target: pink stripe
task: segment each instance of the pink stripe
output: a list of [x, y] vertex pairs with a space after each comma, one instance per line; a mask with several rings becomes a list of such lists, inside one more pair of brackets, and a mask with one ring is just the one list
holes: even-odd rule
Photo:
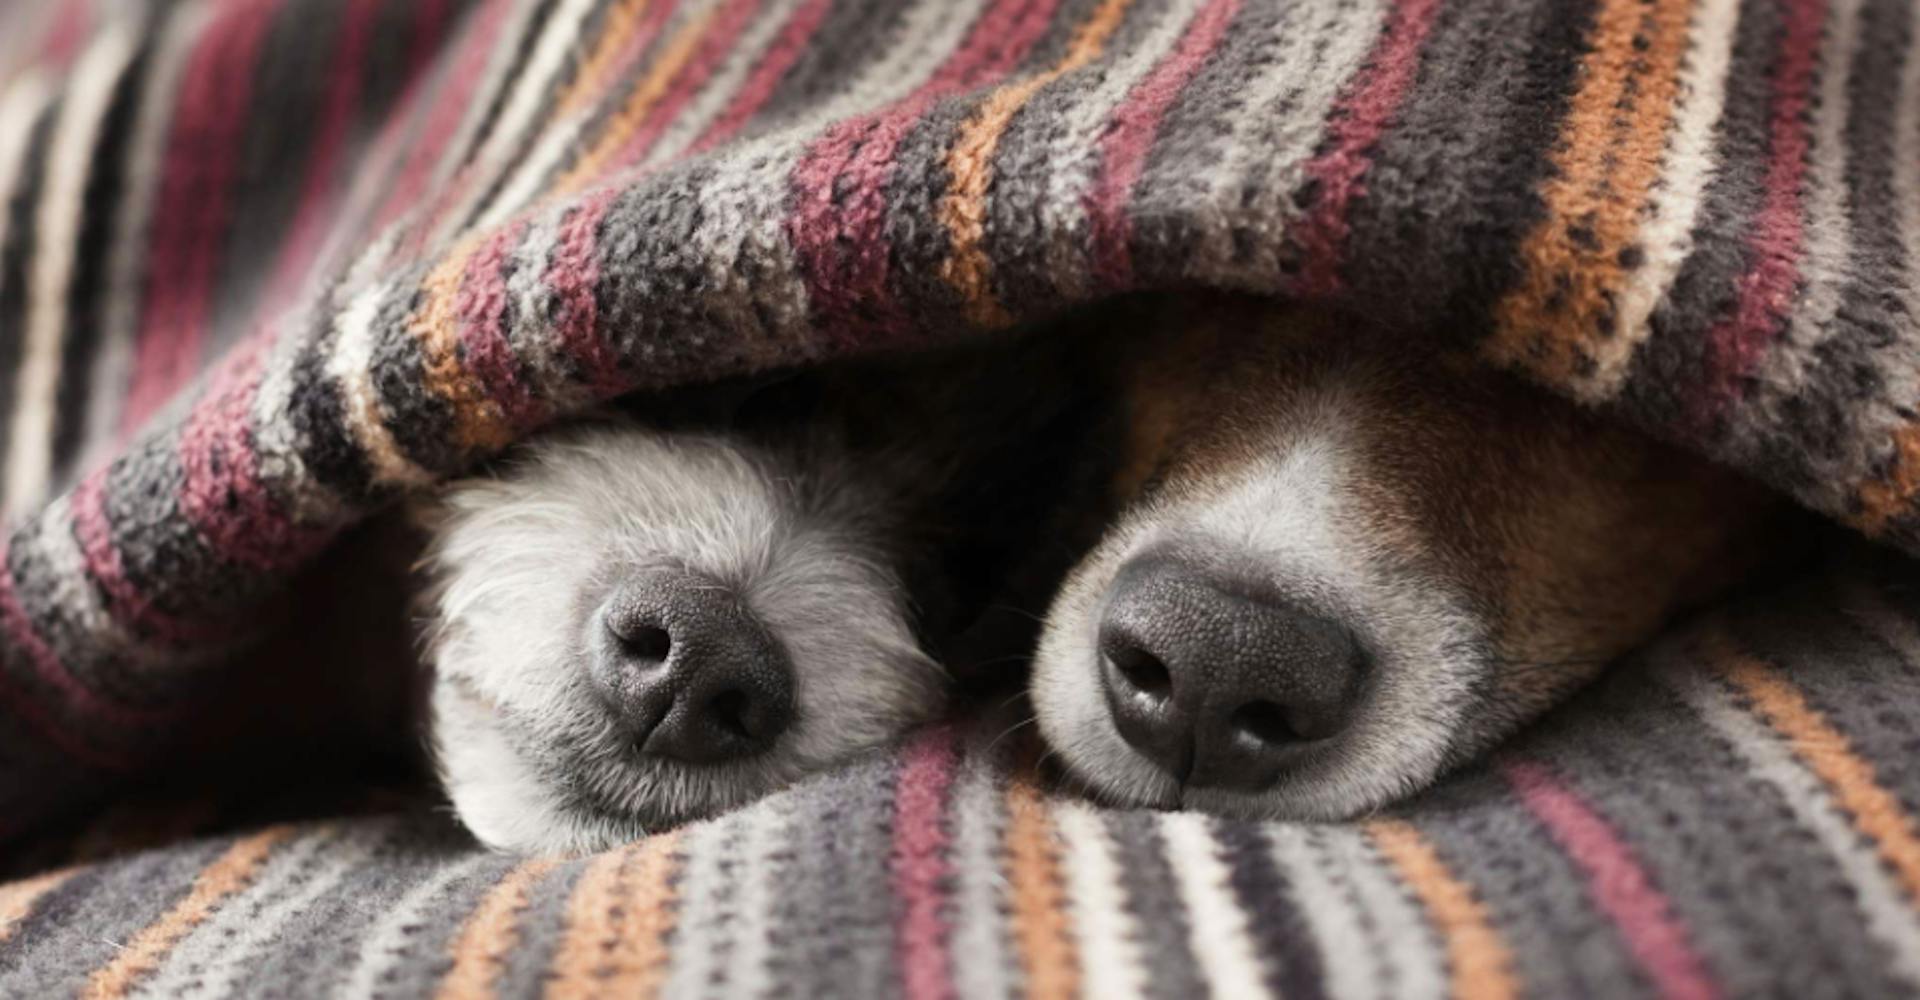
[[579, 366], [581, 374], [597, 399], [611, 398], [631, 387], [628, 379], [620, 369], [618, 359], [599, 336], [596, 291], [598, 283], [597, 231], [614, 201], [614, 191], [602, 190], [575, 206], [565, 218], [543, 280], [553, 293], [553, 324], [565, 353]]
[[739, 42], [739, 35], [759, 8], [759, 0], [731, 0], [705, 28], [697, 52], [676, 79], [671, 90], [646, 116], [645, 124], [627, 140], [602, 173], [609, 174], [640, 159], [660, 136], [675, 120], [686, 105]]
[[1133, 280], [1131, 254], [1132, 220], [1126, 209], [1167, 110], [1213, 52], [1241, 5], [1239, 0], [1212, 0], [1191, 22], [1175, 50], [1161, 61], [1147, 78], [1138, 83], [1116, 113], [1101, 143], [1102, 169], [1086, 199], [1086, 210], [1092, 225], [1092, 254], [1097, 278], [1104, 287], [1115, 290], [1131, 287]]
[[85, 0], [65, 0], [36, 49], [43, 67], [50, 69], [64, 69], [71, 63], [89, 37], [93, 15], [90, 3]]
[[[133, 726], [168, 720], [175, 716], [171, 712], [131, 707], [114, 702], [95, 692], [68, 670], [64, 662], [39, 633], [18, 598], [16, 581], [9, 560], [9, 545], [0, 544], [0, 625], [15, 646], [24, 652], [40, 680], [60, 693], [66, 703], [83, 714], [98, 717], [116, 725]], [[63, 530], [65, 525], [45, 525], [45, 530]]]
[[239, 0], [223, 8], [202, 35], [184, 73], [163, 167], [159, 197], [153, 220], [144, 318], [137, 337], [134, 373], [122, 419], [122, 434], [131, 434], [192, 375], [211, 321], [211, 300], [232, 207], [231, 192], [262, 39], [276, 9], [277, 0]]
[[412, 150], [375, 218], [377, 227], [384, 228], [420, 201], [427, 179], [443, 155], [460, 121], [470, 109], [474, 93], [515, 0], [491, 0], [468, 30], [442, 86], [431, 95], [429, 117], [421, 133], [413, 142]]
[[1707, 331], [1704, 388], [1696, 398], [1695, 427], [1704, 432], [1718, 412], [1737, 401], [1741, 380], [1751, 372], [1793, 306], [1804, 234], [1800, 197], [1811, 139], [1810, 94], [1826, 9], [1825, 0], [1799, 0], [1788, 4], [1784, 32], [1772, 80], [1773, 97], [1770, 131], [1771, 158], [1764, 184], [1764, 198], [1748, 242], [1751, 267], [1737, 282], [1735, 309]]
[[70, 498], [76, 540], [80, 543], [87, 571], [107, 595], [109, 610], [119, 622], [171, 642], [182, 643], [200, 642], [224, 637], [227, 631], [207, 624], [182, 620], [155, 607], [129, 580], [104, 510], [104, 489], [109, 466], [89, 475], [76, 486]]
[[296, 525], [260, 479], [260, 462], [252, 440], [252, 411], [262, 377], [263, 360], [273, 344], [270, 334], [259, 333], [242, 344], [221, 363], [184, 423], [177, 450], [184, 475], [179, 500], [181, 510], [216, 558], [268, 573], [294, 566], [316, 551], [326, 538], [322, 533]]
[[1684, 928], [1674, 917], [1668, 900], [1652, 883], [1627, 844], [1618, 837], [1611, 825], [1574, 791], [1558, 782], [1548, 769], [1536, 763], [1521, 761], [1507, 764], [1504, 771], [1528, 810], [1537, 818], [1586, 875], [1589, 893], [1600, 909], [1612, 920], [1628, 947], [1664, 996], [1686, 1000], [1711, 1000], [1720, 994]]
[[915, 1000], [947, 1000], [955, 995], [948, 944], [951, 931], [943, 910], [952, 872], [947, 856], [950, 837], [944, 821], [948, 798], [955, 777], [957, 756], [956, 741], [950, 727], [941, 726], [916, 739], [906, 751], [896, 791], [891, 865], [893, 889], [904, 906], [898, 937], [899, 959], [904, 982], [904, 995]]
[[456, 299], [456, 321], [467, 369], [476, 378], [489, 399], [498, 405], [512, 427], [523, 432], [540, 422], [545, 415], [543, 406], [519, 376], [519, 359], [504, 333], [508, 298], [505, 267], [513, 248], [525, 230], [525, 225], [510, 225], [490, 237], [469, 260]]
[[1420, 50], [1437, 17], [1442, 0], [1401, 0], [1392, 14], [1372, 55], [1343, 93], [1329, 123], [1328, 150], [1308, 163], [1304, 175], [1320, 189], [1313, 209], [1301, 222], [1295, 239], [1305, 258], [1298, 290], [1308, 295], [1332, 295], [1340, 289], [1338, 267], [1349, 229], [1347, 214], [1350, 203], [1365, 194], [1364, 177], [1372, 165], [1371, 152], [1411, 88], [1418, 67]]
[[810, 0], [798, 7], [759, 61], [728, 107], [689, 148], [687, 155], [695, 155], [731, 137], [749, 121], [773, 94], [778, 85], [808, 46], [811, 39], [831, 8], [834, 0]]
[[983, 84], [1013, 69], [1044, 32], [1058, 0], [1000, 0], [973, 24], [966, 40], [919, 89], [884, 110], [836, 124], [811, 145], [793, 171], [792, 188], [796, 207], [786, 220], [790, 239], [807, 282], [816, 325], [848, 341], [868, 332], [899, 333], [909, 319], [889, 295], [891, 253], [886, 234], [886, 189], [893, 175], [897, 149], [921, 114], [941, 97]]
[[313, 264], [331, 217], [329, 212], [339, 180], [339, 165], [359, 101], [372, 24], [381, 0], [346, 0], [318, 129], [307, 161], [308, 165], [294, 215], [257, 315], [263, 318], [274, 316], [288, 307]]

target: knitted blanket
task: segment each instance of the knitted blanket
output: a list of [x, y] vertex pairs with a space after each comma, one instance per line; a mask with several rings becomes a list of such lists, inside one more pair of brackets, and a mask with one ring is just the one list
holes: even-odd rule
[[[10, 519], [0, 566], [0, 844], [167, 771], [231, 677], [274, 669], [241, 656], [264, 603], [342, 529], [399, 495], [459, 471], [546, 422], [623, 392], [868, 352], [940, 345], [1121, 291], [1213, 287], [1319, 300], [1413, 336], [1454, 338], [1494, 363], [1748, 471], [1867, 535], [1920, 552], [1920, 63], [1913, 6], [1898, 0], [238, 0], [159, 4], [80, 0], [5, 7], [0, 50], [0, 482]], [[901, 987], [923, 995], [1145, 984], [1158, 993], [1265, 982], [1288, 992], [1556, 988], [1708, 994], [1769, 982], [1884, 996], [1917, 953], [1910, 677], [1911, 627], [1899, 589], [1879, 593], [1876, 640], [1835, 625], [1765, 646], [1715, 639], [1696, 678], [1630, 691], [1548, 726], [1541, 754], [1456, 783], [1401, 818], [1351, 828], [1266, 828], [1058, 806], [940, 737], [716, 823], [578, 864], [514, 869], [389, 824], [286, 831], [187, 846], [4, 890], [0, 975], [114, 991], [206, 991], [283, 966], [296, 993], [370, 962], [355, 984], [593, 983], [606, 970], [690, 989], [818, 977], [835, 992]]]

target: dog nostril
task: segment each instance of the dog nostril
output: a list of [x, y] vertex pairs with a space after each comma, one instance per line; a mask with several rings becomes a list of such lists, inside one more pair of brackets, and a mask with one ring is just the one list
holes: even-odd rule
[[705, 711], [717, 726], [736, 736], [746, 739], [754, 739], [754, 734], [746, 719], [751, 707], [751, 700], [746, 693], [738, 689], [728, 689], [711, 698], [705, 706]]
[[658, 626], [642, 625], [623, 630], [615, 629], [615, 636], [624, 652], [635, 660], [653, 663], [665, 662], [672, 651], [672, 638], [667, 630]]
[[1172, 686], [1171, 676], [1165, 664], [1151, 653], [1140, 647], [1123, 645], [1108, 651], [1107, 656], [1114, 669], [1137, 691], [1156, 700], [1163, 700], [1171, 694]]
[[1247, 735], [1262, 744], [1277, 745], [1291, 743], [1300, 740], [1300, 735], [1289, 721], [1287, 711], [1276, 703], [1266, 700], [1257, 700], [1237, 708], [1229, 718], [1229, 723], [1238, 731]]

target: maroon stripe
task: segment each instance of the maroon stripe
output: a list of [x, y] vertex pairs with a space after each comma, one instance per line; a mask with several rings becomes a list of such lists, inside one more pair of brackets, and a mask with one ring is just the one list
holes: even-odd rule
[[70, 499], [76, 538], [80, 544], [88, 573], [106, 595], [108, 611], [122, 624], [171, 642], [179, 643], [204, 642], [224, 637], [228, 631], [206, 623], [188, 621], [169, 614], [156, 607], [129, 579], [104, 508], [105, 481], [110, 470], [110, 465], [86, 477], [75, 488]]
[[794, 208], [786, 223], [801, 271], [808, 282], [810, 304], [817, 327], [846, 338], [871, 331], [896, 333], [907, 325], [907, 316], [889, 296], [890, 250], [886, 235], [886, 190], [893, 176], [897, 149], [921, 114], [938, 99], [1003, 75], [1019, 62], [1044, 33], [1058, 0], [999, 0], [971, 26], [967, 39], [922, 86], [885, 109], [835, 125], [809, 147], [792, 173]]
[[823, 22], [834, 0], [809, 0], [797, 8], [759, 61], [728, 107], [687, 150], [687, 156], [695, 155], [731, 137], [751, 119], [772, 95], [780, 82], [807, 48], [815, 32]]
[[382, 0], [345, 0], [338, 42], [328, 76], [326, 96], [294, 214], [267, 287], [257, 319], [270, 318], [288, 307], [313, 265], [331, 217], [329, 212], [340, 181], [340, 164], [356, 109], [359, 105], [367, 54], [372, 38], [371, 27]]
[[1721, 411], [1738, 401], [1741, 381], [1752, 371], [1793, 307], [1804, 240], [1801, 193], [1811, 141], [1811, 91], [1826, 10], [1825, 0], [1793, 0], [1787, 7], [1777, 63], [1771, 80], [1773, 95], [1770, 123], [1771, 156], [1765, 180], [1763, 200], [1748, 241], [1749, 268], [1737, 282], [1734, 309], [1711, 327], [1704, 340], [1705, 386], [1695, 398], [1694, 427], [1704, 433]]
[[1345, 89], [1329, 121], [1327, 150], [1309, 162], [1305, 170], [1307, 183], [1317, 189], [1314, 205], [1300, 224], [1293, 240], [1303, 257], [1298, 291], [1308, 295], [1332, 295], [1340, 289], [1338, 268], [1349, 231], [1347, 214], [1350, 203], [1365, 194], [1364, 178], [1372, 163], [1372, 150], [1413, 85], [1422, 46], [1437, 17], [1442, 0], [1400, 0], [1368, 60]]
[[456, 297], [455, 316], [459, 338], [464, 349], [464, 364], [515, 430], [525, 431], [539, 423], [545, 416], [544, 407], [518, 375], [520, 361], [506, 337], [505, 326], [508, 301], [505, 268], [513, 249], [527, 228], [523, 224], [509, 225], [486, 240], [469, 261]]
[[[138, 708], [118, 703], [95, 692], [69, 670], [61, 658], [42, 637], [19, 601], [16, 581], [9, 562], [9, 546], [0, 543], [0, 625], [15, 647], [24, 652], [37, 677], [60, 694], [67, 705], [85, 715], [97, 717], [115, 725], [138, 726], [172, 719], [176, 714], [168, 711]], [[62, 530], [63, 525], [47, 525], [45, 530]]]
[[279, 0], [239, 0], [223, 8], [202, 34], [184, 72], [164, 160], [151, 233], [146, 303], [137, 339], [132, 381], [121, 420], [122, 435], [132, 433], [192, 375], [207, 335], [221, 246], [226, 236], [232, 206], [230, 198], [260, 47]]
[[614, 172], [640, 159], [659, 137], [677, 118], [686, 105], [739, 42], [739, 34], [758, 11], [760, 0], [731, 0], [705, 28], [696, 53], [676, 79], [671, 90], [648, 114], [643, 125], [625, 142], [602, 174]]
[[252, 411], [261, 381], [264, 359], [271, 350], [273, 337], [263, 332], [243, 343], [221, 363], [184, 423], [177, 450], [183, 476], [179, 499], [181, 510], [210, 550], [221, 560], [271, 574], [295, 565], [313, 553], [325, 539], [324, 533], [296, 525], [260, 479], [260, 462], [252, 441]]
[[1134, 284], [1131, 255], [1132, 220], [1126, 209], [1166, 112], [1218, 45], [1241, 5], [1239, 0], [1213, 0], [1193, 18], [1175, 49], [1135, 86], [1115, 114], [1100, 145], [1101, 169], [1084, 203], [1091, 223], [1092, 255], [1096, 278], [1106, 289], [1126, 289]]
[[891, 868], [893, 888], [904, 909], [899, 922], [898, 955], [903, 977], [903, 994], [911, 1000], [948, 1000], [955, 995], [949, 948], [950, 928], [945, 914], [947, 891], [954, 874], [946, 853], [951, 839], [945, 822], [949, 796], [954, 781], [958, 756], [955, 733], [945, 726], [927, 732], [907, 748], [895, 793]]
[[542, 282], [552, 290], [552, 320], [566, 355], [573, 361], [596, 398], [610, 398], [628, 388], [616, 355], [599, 336], [596, 291], [598, 284], [597, 231], [615, 199], [612, 190], [601, 190], [574, 207], [565, 219]]
[[443, 85], [432, 96], [429, 117], [376, 217], [376, 225], [383, 229], [422, 200], [426, 183], [470, 105], [496, 41], [503, 29], [514, 0], [492, 0], [481, 10], [463, 40]]

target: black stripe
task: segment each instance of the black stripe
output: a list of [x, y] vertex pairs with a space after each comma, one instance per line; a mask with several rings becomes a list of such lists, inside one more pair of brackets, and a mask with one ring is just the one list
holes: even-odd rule
[[1259, 824], [1216, 820], [1214, 827], [1230, 872], [1229, 880], [1243, 911], [1249, 915], [1248, 929], [1265, 972], [1266, 983], [1275, 995], [1296, 1000], [1312, 1000], [1325, 996], [1325, 970], [1311, 933], [1311, 927], [1293, 898], [1293, 888], [1272, 857], [1272, 848]]

